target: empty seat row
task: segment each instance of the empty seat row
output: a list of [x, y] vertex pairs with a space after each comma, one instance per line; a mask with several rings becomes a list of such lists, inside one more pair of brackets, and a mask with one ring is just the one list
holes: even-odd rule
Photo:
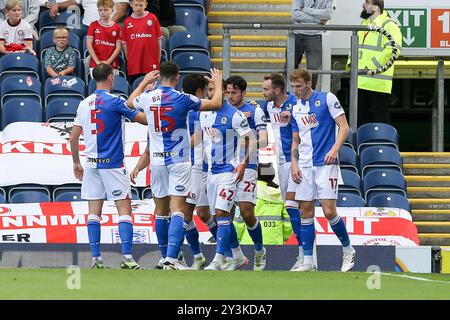
[[344, 145], [353, 149], [359, 156], [366, 147], [373, 146], [390, 146], [398, 150], [399, 136], [396, 129], [392, 126], [388, 124], [382, 123], [368, 123], [358, 127], [357, 132], [353, 133], [351, 129], [347, 138]]
[[352, 193], [344, 192], [338, 192], [337, 207], [379, 207], [386, 207], [399, 208], [411, 212], [411, 207], [409, 201], [406, 196], [396, 193], [384, 192], [370, 198], [367, 202], [360, 196]]

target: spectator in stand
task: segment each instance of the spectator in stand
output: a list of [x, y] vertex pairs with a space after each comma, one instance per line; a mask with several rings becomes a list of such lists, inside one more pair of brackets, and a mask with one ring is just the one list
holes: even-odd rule
[[[314, 30], [295, 30], [295, 68], [297, 68], [301, 62], [303, 54], [304, 52], [306, 54], [307, 64], [307, 70], [317, 70], [321, 68], [322, 60], [322, 31]], [[335, 6], [334, 4], [334, 0], [293, 0], [292, 5], [292, 17], [295, 24], [318, 24], [325, 25], [329, 19], [330, 20]], [[315, 90], [318, 79], [318, 75], [313, 73], [312, 86]]]
[[[97, 0], [66, 0], [68, 1], [58, 2], [50, 5], [50, 16], [55, 17], [58, 12], [67, 9], [72, 6], [81, 5], [84, 10], [84, 13], [81, 28], [81, 36], [84, 37], [87, 33], [88, 28], [93, 21], [99, 20], [99, 15], [97, 7]], [[113, 18], [114, 21], [118, 21], [125, 16], [128, 0], [114, 0], [116, 12]]]
[[118, 75], [119, 64], [118, 60], [118, 56], [121, 50], [121, 28], [119, 24], [113, 21], [113, 16], [114, 4], [113, 0], [98, 0], [97, 5], [100, 18], [99, 20], [92, 22], [88, 29], [86, 42], [90, 57], [90, 62], [89, 69], [92, 78], [92, 71], [98, 64], [103, 63], [111, 65], [113, 68], [114, 75]]
[[[38, 20], [39, 14], [39, 4], [38, 0], [21, 0], [22, 8], [22, 17], [25, 21], [29, 23], [32, 28], [33, 37], [37, 38], [38, 34], [36, 30], [35, 25]], [[0, 0], [0, 20], [6, 20], [7, 18], [5, 10], [6, 0]]]
[[167, 41], [173, 33], [181, 31], [187, 31], [186, 27], [179, 25], [175, 25], [175, 19], [176, 15], [174, 7], [172, 0], [149, 0], [146, 10], [152, 13], [157, 17], [161, 27], [161, 30]]
[[35, 55], [33, 48], [33, 41], [32, 28], [28, 22], [24, 19], [22, 19], [22, 3], [18, 0], [8, 0], [5, 5], [5, 12], [8, 19], [0, 22], [0, 54], [6, 54], [14, 52], [20, 52], [24, 53], [27, 52]]
[[147, 6], [147, 0], [132, 0], [131, 5], [133, 12], [129, 17], [125, 19], [122, 32], [122, 41], [123, 49], [127, 62], [127, 72], [129, 83], [133, 83], [137, 78], [154, 70], [159, 70], [161, 56], [162, 36], [159, 22], [155, 15], [145, 10]]
[[68, 30], [64, 27], [60, 26], [55, 29], [53, 33], [53, 41], [55, 45], [47, 50], [45, 53], [43, 62], [47, 73], [50, 77], [65, 76], [71, 75], [76, 76], [76, 62], [77, 54], [75, 50], [68, 45], [69, 41], [69, 34]]

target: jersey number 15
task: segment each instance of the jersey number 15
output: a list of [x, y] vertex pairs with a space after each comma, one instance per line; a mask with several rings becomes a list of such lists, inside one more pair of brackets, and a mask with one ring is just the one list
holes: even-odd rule
[[[173, 129], [175, 125], [174, 119], [166, 115], [166, 112], [174, 110], [173, 109], [173, 107], [169, 106], [165, 107], [161, 107], [154, 106], [150, 107], [150, 111], [152, 111], [154, 116], [154, 124], [155, 132], [171, 132]], [[169, 124], [168, 125], [162, 126], [160, 122], [165, 121]]]

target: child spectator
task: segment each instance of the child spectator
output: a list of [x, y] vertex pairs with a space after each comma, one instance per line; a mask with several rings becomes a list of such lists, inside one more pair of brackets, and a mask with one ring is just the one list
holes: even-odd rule
[[123, 26], [122, 39], [123, 48], [127, 61], [127, 70], [129, 79], [129, 83], [131, 83], [140, 76], [144, 75], [153, 70], [159, 69], [161, 55], [162, 37], [160, 25], [155, 15], [145, 10], [147, 4], [147, 0], [131, 0], [131, 6], [133, 11], [132, 15], [125, 19]]
[[8, 19], [0, 22], [0, 54], [6, 54], [14, 52], [26, 52], [34, 54], [33, 47], [33, 42], [32, 29], [29, 23], [22, 18], [22, 6], [19, 0], [8, 0], [5, 5], [5, 11]]
[[98, 64], [103, 63], [111, 65], [114, 70], [114, 74], [118, 75], [119, 64], [118, 60], [118, 56], [121, 50], [121, 29], [120, 25], [112, 20], [113, 14], [114, 4], [113, 0], [98, 0], [97, 4], [100, 20], [92, 22], [88, 29], [86, 42], [90, 57], [90, 63], [89, 68], [92, 78], [92, 71]]
[[75, 77], [77, 52], [73, 48], [68, 45], [69, 41], [69, 34], [68, 30], [64, 27], [57, 27], [53, 33], [53, 41], [55, 46], [51, 47], [46, 50], [43, 63], [45, 68], [48, 75], [52, 77], [72, 75]]

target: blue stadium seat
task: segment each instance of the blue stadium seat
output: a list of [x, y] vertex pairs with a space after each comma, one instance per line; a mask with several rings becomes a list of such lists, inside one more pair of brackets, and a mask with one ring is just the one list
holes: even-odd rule
[[[84, 64], [80, 58], [80, 57], [77, 56], [76, 59], [76, 68], [75, 73], [77, 77], [82, 78], [81, 76], [85, 73], [83, 72], [84, 68]], [[42, 82], [45, 82], [49, 77], [46, 71], [46, 69], [44, 63], [41, 63], [41, 76]]]
[[364, 189], [364, 193], [366, 201], [369, 202], [369, 199], [374, 196], [385, 192], [397, 193], [406, 196], [406, 182], [403, 174], [396, 170], [395, 169], [384, 169], [374, 169], [366, 174], [363, 181]]
[[6, 203], [6, 191], [2, 188], [0, 188], [0, 203]]
[[44, 91], [45, 99], [45, 106], [47, 106], [50, 101], [53, 97], [62, 97], [60, 96], [69, 97], [78, 97], [84, 100], [85, 92], [85, 84], [83, 80], [79, 77], [67, 76], [59, 77], [48, 78], [45, 83]]
[[184, 52], [176, 55], [173, 61], [179, 65], [180, 69], [180, 73], [203, 73], [201, 74], [208, 73], [209, 75], [212, 65], [209, 56], [203, 53], [195, 52]]
[[161, 54], [161, 55], [165, 57], [166, 61], [167, 61], [169, 56], [168, 53], [168, 46], [166, 37], [163, 35], [161, 39], [162, 39]]
[[28, 97], [34, 99], [40, 103], [41, 103], [41, 85], [40, 81], [36, 78], [29, 75], [11, 75], [6, 80], [1, 82], [1, 107], [10, 97]]
[[34, 56], [26, 53], [11, 53], [6, 55], [5, 55], [0, 58], [0, 77], [2, 80], [5, 75], [15, 74], [19, 74], [23, 75], [26, 74], [34, 76], [39, 79], [39, 63], [38, 59]]
[[207, 35], [207, 22], [205, 14], [200, 12], [193, 8], [179, 7], [175, 7], [176, 15], [175, 25], [181, 25], [186, 27], [187, 31], [194, 32], [194, 31], [201, 32]]
[[21, 184], [13, 186], [9, 189], [8, 194], [9, 203], [24, 203], [45, 202], [51, 202], [50, 193], [49, 189], [43, 185], [35, 184]]
[[341, 168], [347, 168], [352, 170], [356, 173], [358, 173], [358, 158], [356, 152], [351, 148], [349, 146], [343, 145], [340, 149], [338, 155], [339, 160], [339, 164]]
[[72, 121], [76, 116], [77, 109], [79, 104], [82, 100], [81, 97], [54, 97], [48, 104], [45, 109], [45, 114], [44, 121], [48, 122], [57, 121]]
[[349, 128], [349, 133], [343, 145], [352, 148], [354, 151], [355, 149], [355, 143], [354, 134], [351, 128]]
[[139, 193], [139, 192], [136, 188], [132, 187], [131, 188], [132, 200], [140, 200]]
[[373, 207], [387, 207], [400, 208], [405, 210], [411, 213], [411, 209], [410, 204], [408, 200], [405, 196], [394, 193], [385, 193], [373, 197], [369, 200], [368, 205], [368, 206]]
[[365, 203], [363, 198], [362, 197], [352, 193], [344, 192], [338, 192], [337, 207], [365, 207]]
[[[111, 92], [113, 94], [115, 94], [123, 97], [127, 99], [130, 94], [128, 81], [125, 78], [117, 76], [116, 75], [114, 82], [113, 88]], [[88, 95], [91, 95], [96, 89], [96, 81], [92, 79], [89, 83], [88, 88]]]
[[15, 122], [23, 121], [32, 122], [42, 122], [43, 118], [43, 108], [39, 102], [31, 98], [21, 97], [9, 99], [1, 108], [1, 115], [2, 130], [9, 124]]
[[149, 187], [142, 189], [141, 198], [142, 200], [149, 199], [153, 198], [152, 197], [152, 195], [151, 188]]
[[58, 12], [55, 18], [50, 17], [50, 10], [43, 11], [39, 16], [39, 37], [42, 37], [42, 34], [47, 32], [59, 26], [64, 26], [70, 29], [78, 30], [74, 27], [80, 27], [76, 25], [81, 23], [80, 15], [74, 11], [67, 9], [69, 10], [63, 10]]
[[392, 168], [402, 172], [402, 160], [400, 154], [398, 150], [390, 146], [370, 146], [361, 151], [360, 157], [360, 163], [361, 175], [364, 181], [366, 174], [374, 168]]
[[54, 202], [64, 202], [79, 201], [83, 201], [83, 199], [81, 199], [81, 184], [66, 184], [55, 187], [52, 194], [52, 198]]
[[361, 190], [361, 180], [359, 175], [352, 170], [346, 169], [342, 169], [341, 172], [343, 183], [338, 185], [338, 189], [340, 193], [340, 191], [344, 191], [347, 193], [352, 193], [360, 196], [362, 195]]
[[205, 0], [173, 0], [174, 7], [179, 8], [190, 8], [196, 10], [197, 10], [203, 14], [205, 14], [204, 1]]
[[170, 60], [174, 60], [174, 58], [178, 53], [183, 52], [200, 52], [210, 56], [209, 49], [209, 41], [207, 37], [204, 33], [200, 32], [175, 32], [171, 37], [169, 43]]
[[[44, 55], [47, 49], [53, 46], [54, 46], [53, 37], [53, 32], [47, 32], [43, 34], [42, 35], [39, 41], [39, 45], [40, 61], [43, 62]], [[78, 34], [71, 30], [69, 30], [69, 46], [73, 47], [77, 52], [80, 58], [82, 57], [81, 53], [80, 52], [80, 39]]]
[[396, 129], [392, 126], [388, 124], [382, 123], [368, 123], [359, 127], [356, 134], [357, 146], [358, 154], [362, 154], [361, 153], [363, 149], [369, 146], [373, 146], [388, 145], [398, 149], [399, 136]]

